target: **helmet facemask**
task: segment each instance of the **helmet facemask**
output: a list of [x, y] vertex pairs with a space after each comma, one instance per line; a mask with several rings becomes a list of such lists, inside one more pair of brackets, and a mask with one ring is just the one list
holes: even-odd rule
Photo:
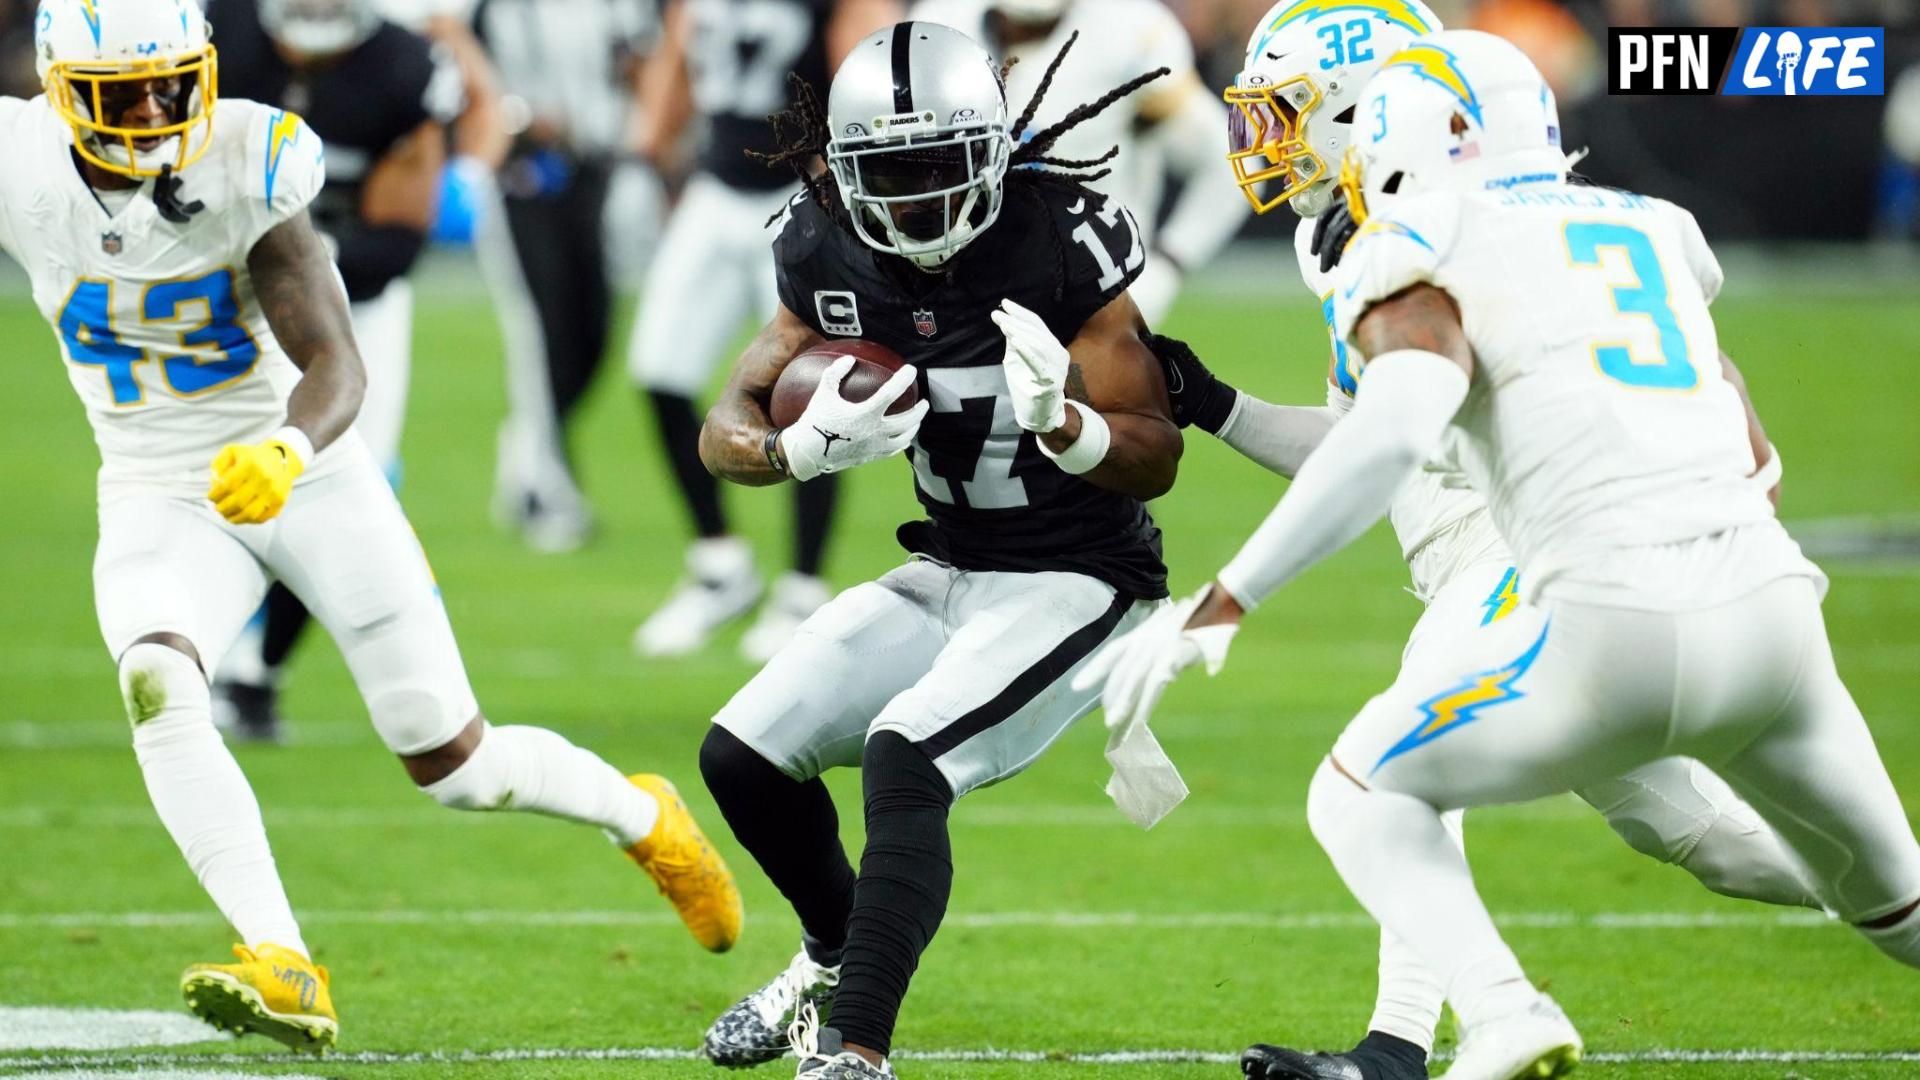
[[[937, 126], [933, 112], [875, 120], [876, 135], [847, 133], [830, 141], [827, 157], [843, 202], [853, 218], [854, 230], [871, 248], [908, 259], [923, 270], [937, 270], [998, 219], [1011, 148], [1003, 125], [965, 118], [967, 122]], [[890, 135], [885, 132], [911, 126], [915, 134]]]
[[[163, 167], [178, 172], [200, 158], [210, 145], [213, 108], [217, 97], [217, 62], [211, 44], [173, 57], [117, 62], [94, 60], [50, 64], [43, 84], [53, 109], [73, 130], [75, 151], [86, 161], [109, 172], [137, 179], [160, 175]], [[124, 126], [125, 113], [150, 95], [158, 99], [167, 113], [165, 124], [149, 127]]]
[[1321, 90], [1304, 74], [1274, 85], [1254, 75], [1252, 84], [1228, 87], [1222, 97], [1232, 108], [1228, 114], [1230, 148], [1228, 158], [1242, 192], [1259, 215], [1308, 192], [1332, 178], [1329, 166], [1306, 138], [1307, 123], [1322, 101]]

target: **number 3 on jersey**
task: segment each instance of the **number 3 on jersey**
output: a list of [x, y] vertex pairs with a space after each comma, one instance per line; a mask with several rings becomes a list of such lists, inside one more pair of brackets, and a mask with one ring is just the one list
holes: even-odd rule
[[[188, 318], [189, 305], [205, 305], [200, 318], [176, 333], [182, 351], [158, 357], [165, 380], [174, 394], [185, 397], [209, 391], [247, 374], [258, 360], [258, 346], [238, 321], [239, 310], [230, 270], [221, 269], [196, 279], [149, 284], [142, 299], [140, 329], [145, 332], [152, 323], [172, 323]], [[76, 283], [56, 322], [73, 363], [103, 367], [116, 406], [143, 403], [146, 394], [135, 367], [149, 358], [146, 348], [124, 342], [114, 329], [112, 315], [113, 283], [86, 278]], [[210, 346], [215, 354], [210, 358], [201, 350]]]
[[1655, 248], [1644, 232], [1626, 225], [1597, 222], [1573, 222], [1564, 227], [1570, 257], [1575, 265], [1601, 267], [1601, 248], [1618, 248], [1625, 252], [1638, 283], [1611, 289], [1616, 309], [1623, 314], [1647, 316], [1658, 331], [1663, 363], [1638, 361], [1626, 345], [1595, 345], [1595, 362], [1602, 374], [1633, 387], [1664, 390], [1691, 390], [1697, 385], [1698, 375], [1690, 361], [1689, 345], [1669, 302], [1670, 290]]

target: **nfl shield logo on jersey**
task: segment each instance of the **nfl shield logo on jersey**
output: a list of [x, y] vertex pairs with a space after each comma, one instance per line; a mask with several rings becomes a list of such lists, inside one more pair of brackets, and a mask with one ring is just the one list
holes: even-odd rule
[[924, 309], [913, 311], [912, 316], [915, 328], [921, 336], [930, 338], [938, 332], [933, 311]]
[[104, 253], [110, 255], [116, 255], [121, 252], [123, 245], [122, 235], [114, 231], [109, 231], [101, 234], [101, 248]]

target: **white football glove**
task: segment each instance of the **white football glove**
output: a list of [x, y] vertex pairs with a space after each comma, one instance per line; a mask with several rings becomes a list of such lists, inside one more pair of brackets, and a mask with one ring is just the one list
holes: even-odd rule
[[779, 442], [790, 475], [801, 482], [898, 454], [910, 444], [930, 406], [924, 399], [900, 414], [888, 415], [886, 410], [913, 384], [917, 370], [911, 365], [903, 365], [873, 395], [861, 402], [850, 402], [841, 395], [841, 384], [856, 362], [853, 356], [840, 356], [826, 368], [799, 420], [782, 431]]
[[1070, 365], [1069, 352], [1038, 315], [1010, 300], [1004, 300], [991, 317], [1007, 339], [1003, 368], [1010, 392], [1015, 420], [1021, 428], [1038, 433], [1052, 432], [1065, 423], [1066, 401], [1064, 388]]
[[1135, 728], [1145, 726], [1162, 695], [1182, 670], [1203, 662], [1210, 676], [1220, 672], [1239, 624], [1229, 623], [1189, 629], [1186, 624], [1212, 585], [1185, 599], [1160, 609], [1133, 630], [1102, 648], [1075, 677], [1072, 689], [1084, 691], [1105, 683], [1102, 695], [1106, 726], [1111, 734], [1123, 737]]

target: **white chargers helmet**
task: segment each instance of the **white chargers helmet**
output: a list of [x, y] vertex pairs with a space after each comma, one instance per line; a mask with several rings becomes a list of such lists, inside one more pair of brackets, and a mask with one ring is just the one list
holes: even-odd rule
[[[134, 178], [158, 176], [163, 168], [182, 170], [204, 154], [210, 142], [217, 91], [217, 66], [206, 20], [192, 0], [41, 0], [35, 18], [36, 69], [51, 107], [72, 128], [75, 150], [93, 166]], [[122, 124], [126, 112], [151, 94], [168, 112], [166, 124], [131, 128]]]
[[827, 161], [856, 233], [871, 248], [908, 259], [923, 270], [937, 270], [998, 219], [1012, 150], [1008, 110], [999, 72], [986, 50], [961, 32], [937, 23], [908, 21], [881, 30], [854, 46], [834, 77], [829, 93]]
[[1436, 190], [1470, 191], [1508, 188], [1525, 184], [1562, 182], [1567, 170], [1555, 97], [1540, 72], [1523, 52], [1506, 40], [1485, 32], [1449, 31], [1416, 41], [1387, 59], [1362, 96], [1360, 136], [1343, 163], [1340, 183], [1357, 224], [1395, 199]]
[[1316, 217], [1331, 206], [1339, 164], [1352, 140], [1356, 105], [1364, 86], [1385, 59], [1416, 38], [1443, 29], [1438, 18], [1421, 0], [1280, 0], [1260, 19], [1249, 40], [1242, 70], [1223, 95], [1230, 109], [1230, 161], [1242, 191], [1260, 215], [1287, 201], [1303, 217]]
[[302, 58], [324, 58], [348, 52], [372, 36], [379, 27], [380, 19], [371, 0], [258, 0], [259, 19], [262, 27], [277, 44]]

